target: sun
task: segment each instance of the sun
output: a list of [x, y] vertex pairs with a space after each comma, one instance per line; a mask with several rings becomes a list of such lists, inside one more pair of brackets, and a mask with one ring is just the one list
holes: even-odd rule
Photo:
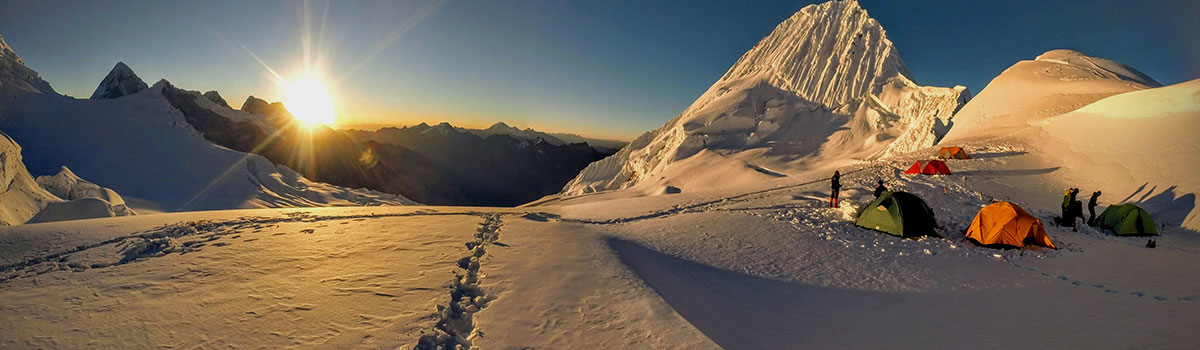
[[285, 83], [286, 89], [286, 96], [284, 100], [284, 105], [293, 116], [307, 126], [312, 126], [318, 123], [333, 126], [336, 119], [332, 101], [324, 86], [317, 80], [310, 78], [306, 78], [295, 81]]

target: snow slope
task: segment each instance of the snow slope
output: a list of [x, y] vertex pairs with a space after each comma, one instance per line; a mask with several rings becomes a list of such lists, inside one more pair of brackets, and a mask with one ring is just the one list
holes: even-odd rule
[[1018, 129], [1046, 118], [1072, 111], [1090, 103], [1112, 95], [1144, 89], [1161, 85], [1133, 68], [1107, 59], [1092, 57], [1076, 51], [1059, 49], [1046, 52], [1034, 59], [1021, 61], [1008, 68], [995, 78], [954, 116], [954, 126], [946, 136], [947, 140], [965, 139], [974, 137], [1000, 134]]
[[[26, 165], [32, 174], [56, 173], [64, 164], [82, 177], [120, 192], [134, 208], [161, 211], [304, 206], [408, 204], [414, 203], [400, 196], [365, 190], [354, 190], [310, 181], [285, 167], [277, 166], [261, 156], [245, 154], [217, 146], [202, 138], [164, 98], [159, 85], [122, 98], [79, 100], [55, 94], [5, 46], [0, 81], [0, 128], [24, 147]], [[197, 93], [196, 99], [212, 109], [227, 110]], [[247, 113], [229, 112], [242, 117], [260, 119]]]
[[[0, 348], [260, 347], [419, 348], [597, 348], [710, 349], [725, 348], [966, 348], [1056, 347], [1189, 349], [1199, 345], [1200, 282], [1195, 279], [1200, 237], [1172, 226], [1164, 230], [1157, 249], [1143, 248], [1145, 237], [1116, 237], [1091, 229], [1046, 228], [1059, 249], [1002, 250], [977, 247], [963, 241], [961, 233], [979, 207], [1008, 193], [977, 182], [974, 176], [906, 177], [896, 170], [903, 159], [847, 167], [842, 208], [825, 208], [826, 178], [800, 174], [746, 189], [598, 201], [596, 196], [573, 197], [556, 205], [528, 208], [383, 207], [272, 209], [176, 213], [17, 226], [0, 230], [0, 325]], [[856, 227], [851, 221], [857, 205], [869, 202], [875, 178], [924, 198], [935, 212], [945, 238], [903, 239]], [[966, 172], [1003, 166], [1019, 155], [976, 151], [980, 158], [953, 162]], [[1031, 204], [1024, 207], [1045, 221], [1054, 209]]]
[[885, 31], [854, 1], [833, 1], [802, 8], [744, 55], [721, 78], [682, 113], [662, 127], [641, 136], [613, 156], [593, 164], [563, 188], [562, 195], [575, 195], [630, 187], [649, 179], [648, 192], [664, 186], [680, 186], [661, 174], [677, 164], [697, 161], [690, 158], [706, 152], [716, 153], [751, 178], [756, 173], [785, 173], [787, 169], [831, 167], [931, 146], [943, 134], [952, 114], [970, 98], [964, 87], [949, 88], [916, 86]]
[[1196, 159], [1200, 146], [1192, 131], [1200, 128], [1200, 82], [1192, 81], [1164, 87], [1135, 69], [1112, 61], [1067, 50], [1051, 50], [1033, 60], [1018, 62], [993, 80], [954, 117], [954, 125], [939, 145], [945, 146], [966, 145], [981, 148], [1006, 149], [1016, 153], [1009, 168], [990, 171], [1044, 170], [1038, 177], [999, 177], [994, 180], [1020, 192], [1040, 192], [1040, 196], [1028, 199], [1049, 205], [1062, 199], [1060, 194], [1068, 187], [1079, 187], [1085, 202], [1093, 191], [1103, 191], [1099, 202], [1103, 205], [1131, 201], [1148, 210], [1157, 223], [1200, 231], [1196, 210], [1200, 184], [1194, 175], [1200, 168]]
[[1015, 188], [1046, 188], [1042, 201], [1059, 200], [1050, 193], [1059, 193], [1070, 186], [1082, 188], [1081, 197], [1097, 190], [1104, 192], [1100, 201], [1101, 205], [1132, 202], [1146, 209], [1158, 225], [1179, 226], [1200, 232], [1200, 203], [1197, 199], [1200, 183], [1195, 175], [1200, 165], [1196, 160], [1200, 150], [1200, 143], [1193, 134], [1200, 129], [1200, 79], [1169, 86], [1140, 90], [1107, 97], [1071, 112], [1041, 119], [1024, 128], [991, 137], [981, 135], [955, 144], [980, 145], [1020, 150], [1014, 160], [1022, 162], [1021, 168], [1046, 169], [1050, 171], [1034, 179], [1013, 179], [999, 181]]

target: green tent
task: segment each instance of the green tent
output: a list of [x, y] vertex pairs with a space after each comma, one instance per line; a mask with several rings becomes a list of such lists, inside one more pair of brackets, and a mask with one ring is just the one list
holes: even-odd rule
[[1116, 235], [1158, 235], [1157, 227], [1150, 216], [1145, 210], [1133, 204], [1126, 203], [1109, 206], [1097, 217], [1097, 223], [1100, 227], [1112, 230]]
[[913, 237], [927, 235], [937, 235], [934, 229], [937, 224], [932, 211], [922, 199], [910, 193], [900, 191], [890, 192], [882, 193], [878, 198], [863, 209], [856, 221], [856, 225], [902, 237]]

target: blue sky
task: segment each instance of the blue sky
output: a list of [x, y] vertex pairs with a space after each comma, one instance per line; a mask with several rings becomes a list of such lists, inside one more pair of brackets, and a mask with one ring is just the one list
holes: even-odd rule
[[[747, 50], [793, 12], [814, 1], [449, 1], [438, 3], [427, 0], [310, 2], [274, 1], [0, 1], [0, 35], [59, 92], [87, 98], [115, 62], [124, 61], [149, 83], [165, 78], [181, 88], [220, 91], [236, 108], [249, 94], [276, 101], [282, 97], [270, 75], [240, 46], [244, 46], [285, 77], [297, 76], [304, 68], [303, 32], [311, 27], [314, 51], [320, 53], [323, 76], [338, 83], [332, 89], [342, 123], [409, 123], [448, 121], [456, 125], [485, 126], [500, 120], [514, 125], [625, 139], [658, 127], [684, 109]], [[1054, 48], [1068, 48], [1129, 64], [1165, 84], [1200, 78], [1199, 0], [1126, 1], [904, 1], [860, 0], [860, 4], [884, 26], [919, 84], [945, 86], [964, 85], [977, 92], [1006, 67]], [[303, 12], [311, 15], [306, 27]]]

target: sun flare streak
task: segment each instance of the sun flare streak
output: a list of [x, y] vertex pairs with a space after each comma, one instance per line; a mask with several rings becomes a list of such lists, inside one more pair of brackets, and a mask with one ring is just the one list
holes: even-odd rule
[[333, 126], [336, 120], [333, 103], [327, 91], [319, 81], [310, 77], [291, 82], [284, 82], [286, 93], [283, 103], [289, 112], [298, 120], [308, 125], [313, 125], [319, 123]]

